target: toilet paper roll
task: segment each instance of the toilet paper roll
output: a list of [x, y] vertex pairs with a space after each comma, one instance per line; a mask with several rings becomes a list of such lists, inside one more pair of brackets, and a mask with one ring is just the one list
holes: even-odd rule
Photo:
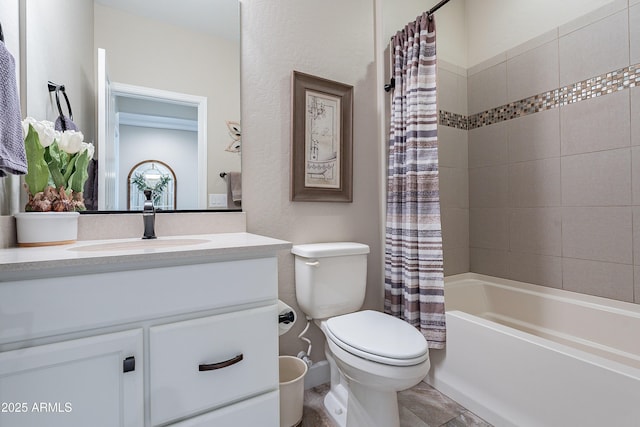
[[290, 330], [294, 324], [297, 318], [295, 311], [289, 306], [282, 301], [278, 299], [278, 317], [293, 314], [293, 321], [286, 321], [278, 323], [279, 331], [279, 335], [282, 335]]

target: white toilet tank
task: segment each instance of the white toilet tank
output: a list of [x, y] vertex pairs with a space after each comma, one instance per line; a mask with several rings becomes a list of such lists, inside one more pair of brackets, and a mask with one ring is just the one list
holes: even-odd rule
[[303, 312], [309, 317], [316, 319], [321, 319], [353, 312], [360, 309], [364, 301], [366, 286], [367, 256], [369, 249], [367, 245], [349, 242], [335, 242], [333, 243], [323, 243], [294, 245], [291, 251], [295, 256], [295, 282], [297, 301]]

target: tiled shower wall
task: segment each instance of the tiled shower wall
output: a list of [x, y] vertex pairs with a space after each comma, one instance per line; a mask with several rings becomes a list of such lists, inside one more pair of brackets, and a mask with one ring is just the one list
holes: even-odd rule
[[[444, 264], [445, 275], [450, 275], [469, 272], [469, 217], [468, 132], [461, 126], [450, 126], [438, 125], [439, 152], [440, 194], [443, 240]], [[440, 111], [446, 111], [448, 116], [467, 119], [467, 70], [439, 61], [438, 66], [438, 103]]]
[[[616, 1], [611, 5], [541, 36], [467, 71], [467, 110], [452, 101], [460, 95], [444, 93], [465, 85], [459, 81], [453, 82], [451, 74], [460, 75], [440, 66], [439, 87], [442, 217], [446, 275], [470, 271], [626, 301], [640, 303], [640, 86], [640, 46], [640, 0]], [[468, 232], [468, 258], [464, 254], [464, 236]], [[461, 181], [467, 160], [468, 185]], [[468, 138], [468, 157], [463, 156], [463, 143]], [[466, 114], [462, 123], [451, 113]], [[465, 214], [469, 216], [468, 229], [464, 225]], [[462, 199], [468, 193], [468, 209]], [[468, 259], [469, 271], [463, 268]]]

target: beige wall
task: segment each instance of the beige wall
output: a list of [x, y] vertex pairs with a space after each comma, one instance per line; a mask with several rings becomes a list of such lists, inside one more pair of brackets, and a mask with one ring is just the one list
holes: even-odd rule
[[240, 170], [241, 158], [239, 154], [226, 152], [225, 148], [231, 141], [225, 121], [240, 121], [240, 82], [239, 71], [235, 64], [239, 64], [239, 46], [236, 41], [224, 39], [188, 29], [137, 16], [118, 10], [95, 4], [95, 48], [105, 48], [110, 81], [207, 97], [208, 127], [208, 193], [226, 193], [226, 182], [220, 178], [219, 173]]
[[[275, 7], [272, 0], [251, 0], [242, 2], [243, 52], [242, 56], [243, 178], [243, 207], [246, 211], [248, 231], [291, 241], [295, 244], [334, 241], [355, 241], [370, 245], [368, 288], [365, 307], [381, 309], [382, 282], [380, 275], [381, 246], [379, 204], [381, 191], [379, 187], [380, 167], [376, 103], [381, 88], [376, 85], [373, 0], [315, 2], [294, 0], [281, 0]], [[289, 198], [291, 104], [291, 74], [295, 70], [348, 84], [354, 86], [353, 177], [353, 203], [291, 202]], [[281, 299], [295, 307], [293, 256], [283, 252], [279, 262], [279, 291]], [[294, 354], [307, 347], [296, 337], [304, 325], [303, 315], [296, 326], [281, 339], [281, 353]], [[324, 359], [322, 334], [313, 325], [312, 338], [314, 346], [312, 356], [316, 360]]]
[[537, 36], [553, 29], [587, 13], [606, 5], [616, 7], [627, 4], [627, 0], [473, 0], [465, 0], [467, 48], [468, 52], [466, 67], [471, 67]]
[[[25, 50], [23, 76], [25, 81], [23, 94], [26, 98], [26, 111], [22, 111], [24, 116], [31, 116], [37, 119], [55, 121], [58, 116], [54, 95], [49, 93], [47, 83], [49, 81], [64, 85], [72, 107], [74, 122], [83, 133], [87, 142], [95, 141], [95, 87], [93, 41], [93, 3], [85, 0], [26, 0], [24, 5], [25, 9], [24, 15], [26, 34]], [[64, 99], [60, 100], [66, 115], [66, 105]]]
[[[465, 9], [467, 0], [452, 0], [436, 12], [437, 36], [437, 51], [438, 59], [463, 67], [467, 65], [467, 33]], [[382, 17], [381, 24], [382, 41], [385, 46], [397, 31], [403, 28], [408, 22], [412, 21], [419, 15], [428, 10], [439, 2], [439, 0], [405, 0], [401, 4], [393, 0], [382, 0], [380, 4]]]

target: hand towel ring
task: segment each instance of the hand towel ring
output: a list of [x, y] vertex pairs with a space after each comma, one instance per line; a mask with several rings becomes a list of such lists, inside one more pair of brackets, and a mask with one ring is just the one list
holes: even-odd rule
[[[50, 92], [55, 92], [56, 103], [59, 114], [58, 121], [62, 131], [71, 130], [77, 130], [77, 126], [73, 122], [73, 115], [69, 99], [66, 93], [64, 85], [58, 85], [50, 81], [49, 80], [48, 87]], [[67, 105], [68, 116], [64, 115], [60, 101], [60, 97], [59, 95], [60, 91], [63, 94]]]

